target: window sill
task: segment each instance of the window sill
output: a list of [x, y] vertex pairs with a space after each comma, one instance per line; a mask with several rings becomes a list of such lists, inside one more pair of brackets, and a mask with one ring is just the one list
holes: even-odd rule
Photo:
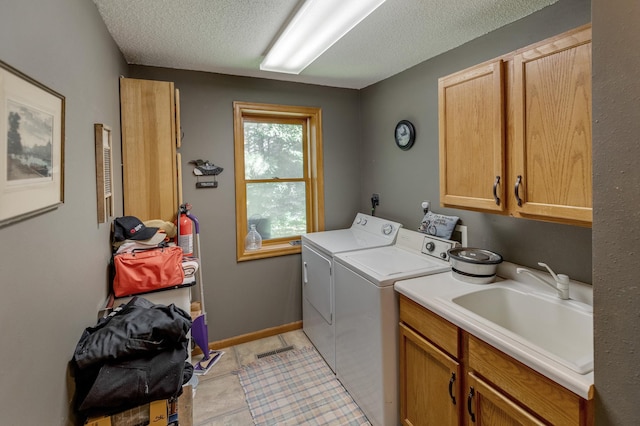
[[287, 242], [286, 243], [264, 244], [260, 249], [249, 251], [242, 249], [242, 252], [238, 252], [238, 262], [267, 258], [296, 254], [301, 252], [301, 245], [292, 245]]

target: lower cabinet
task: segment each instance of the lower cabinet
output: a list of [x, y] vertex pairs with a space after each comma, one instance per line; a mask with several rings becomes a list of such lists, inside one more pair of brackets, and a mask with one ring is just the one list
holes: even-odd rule
[[474, 373], [469, 373], [467, 377], [468, 393], [466, 401], [466, 408], [470, 423], [474, 423], [478, 425], [544, 425], [544, 423], [523, 409], [498, 390], [493, 387], [479, 378]]
[[400, 412], [402, 424], [407, 426], [430, 425], [489, 425], [493, 426], [512, 425], [593, 425], [593, 399], [586, 400], [421, 306], [400, 294], [399, 350], [400, 354]]
[[400, 411], [403, 425], [460, 425], [460, 380], [461, 374], [460, 365], [457, 361], [440, 350], [428, 341], [404, 325], [400, 323], [400, 360], [401, 404]]

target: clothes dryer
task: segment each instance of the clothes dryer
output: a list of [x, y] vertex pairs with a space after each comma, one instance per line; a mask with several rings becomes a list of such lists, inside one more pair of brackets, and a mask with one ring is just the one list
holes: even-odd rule
[[330, 367], [335, 373], [335, 315], [334, 284], [334, 256], [340, 253], [390, 245], [394, 243], [402, 224], [358, 212], [350, 228], [312, 233], [302, 234], [302, 292], [303, 330]]
[[336, 375], [346, 389], [374, 426], [398, 425], [399, 421], [398, 348], [398, 298], [392, 285], [399, 280], [444, 272], [450, 270], [447, 251], [459, 243], [430, 236], [403, 228], [399, 230], [395, 245], [337, 254], [335, 258], [335, 304]]

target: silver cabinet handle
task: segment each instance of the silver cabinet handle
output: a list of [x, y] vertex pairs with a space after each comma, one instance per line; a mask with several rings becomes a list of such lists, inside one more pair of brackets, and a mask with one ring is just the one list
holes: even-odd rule
[[497, 194], [497, 188], [500, 182], [500, 176], [496, 176], [495, 181], [493, 187], [493, 194], [496, 205], [500, 205], [500, 199]]
[[303, 283], [306, 284], [308, 283], [307, 268], [307, 262], [303, 262]]

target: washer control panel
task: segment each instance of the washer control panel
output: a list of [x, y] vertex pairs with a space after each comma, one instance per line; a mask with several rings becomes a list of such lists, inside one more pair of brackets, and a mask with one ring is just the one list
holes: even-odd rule
[[444, 239], [432, 236], [425, 236], [423, 241], [421, 253], [444, 260], [449, 261], [448, 250], [454, 248], [460, 246], [459, 242]]
[[381, 229], [383, 234], [386, 235], [388, 235], [392, 233], [394, 229], [393, 225], [389, 223], [384, 223], [386, 224], [383, 224]]
[[398, 229], [402, 227], [402, 225], [392, 221], [378, 217], [367, 215], [362, 213], [358, 213], [355, 218], [352, 224], [352, 228], [364, 231], [385, 237], [393, 241], [397, 235]]

